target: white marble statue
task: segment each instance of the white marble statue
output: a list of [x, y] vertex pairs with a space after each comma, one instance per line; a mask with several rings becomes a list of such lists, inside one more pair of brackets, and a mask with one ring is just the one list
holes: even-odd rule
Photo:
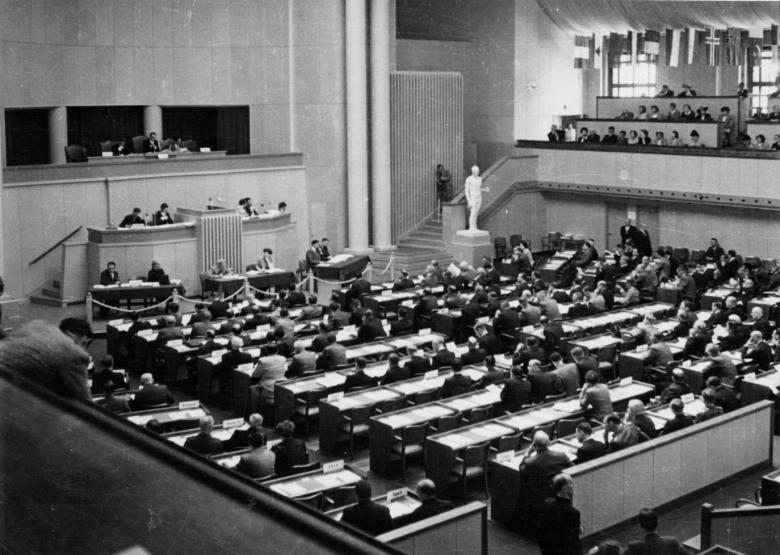
[[477, 224], [477, 220], [482, 202], [482, 179], [479, 174], [479, 167], [475, 165], [471, 167], [471, 175], [466, 179], [464, 188], [467, 204], [469, 211], [469, 223], [468, 230], [473, 231], [478, 231]]

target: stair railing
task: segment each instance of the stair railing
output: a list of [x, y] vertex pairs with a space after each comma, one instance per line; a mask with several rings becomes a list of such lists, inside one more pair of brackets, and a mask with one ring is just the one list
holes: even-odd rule
[[72, 237], [81, 230], [83, 226], [80, 225], [75, 229], [67, 235], [58, 241], [52, 246], [45, 251], [40, 255], [30, 262], [29, 261], [28, 267], [33, 265], [42, 259], [61, 245], [66, 241]]

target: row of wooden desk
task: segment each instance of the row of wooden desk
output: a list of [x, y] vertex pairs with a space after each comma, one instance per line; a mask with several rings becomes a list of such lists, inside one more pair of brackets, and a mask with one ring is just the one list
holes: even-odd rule
[[247, 272], [243, 274], [235, 274], [224, 276], [207, 275], [203, 278], [202, 293], [215, 293], [221, 295], [228, 296], [234, 293], [242, 287], [246, 281], [254, 288], [263, 290], [278, 289], [287, 289], [290, 285], [294, 285], [296, 281], [293, 271], [278, 269], [255, 272]]

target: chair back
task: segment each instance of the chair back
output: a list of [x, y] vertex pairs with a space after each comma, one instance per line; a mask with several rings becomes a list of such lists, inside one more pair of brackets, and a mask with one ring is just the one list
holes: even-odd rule
[[182, 146], [191, 152], [196, 152], [199, 150], [199, 146], [197, 141], [193, 140], [186, 140], [188, 141], [183, 141]]
[[554, 436], [554, 431], [556, 423], [554, 422], [545, 425], [535, 426], [532, 431], [532, 436], [536, 434], [537, 432], [541, 431], [546, 433], [551, 440]]
[[476, 408], [471, 411], [468, 418], [469, 423], [471, 424], [488, 420], [492, 418], [493, 410], [493, 405], [488, 405], [488, 406]]
[[516, 450], [520, 443], [522, 435], [520, 432], [515, 434], [507, 435], [499, 438], [497, 444], [497, 451], [500, 452], [508, 451], [512, 451]]
[[432, 389], [430, 390], [420, 391], [413, 395], [412, 404], [417, 405], [421, 405], [436, 400], [439, 394], [439, 389]]
[[314, 494], [307, 496], [296, 498], [296, 501], [309, 506], [313, 508], [318, 511], [321, 511], [323, 507], [323, 493], [319, 492]]
[[168, 150], [174, 143], [174, 139], [170, 138], [167, 138], [162, 142], [160, 146], [161, 150]]
[[617, 350], [617, 345], [611, 345], [604, 347], [600, 348], [597, 355], [597, 361], [601, 362], [605, 362], [614, 363]]
[[577, 426], [584, 421], [584, 417], [580, 417], [576, 418], [562, 419], [557, 422], [557, 437], [563, 437], [573, 435], [576, 431]]
[[507, 254], [507, 242], [506, 238], [502, 237], [494, 237], [495, 258], [506, 258]]
[[69, 145], [64, 147], [65, 152], [66, 162], [70, 163], [75, 162], [86, 162], [87, 160], [86, 150], [83, 146], [79, 145]]
[[522, 240], [522, 235], [520, 234], [512, 234], [510, 237], [510, 244], [512, 249], [517, 246], [521, 244]]
[[462, 413], [458, 412], [452, 415], [443, 416], [438, 419], [437, 428], [437, 433], [441, 433], [453, 430], [459, 428], [461, 425], [463, 417]]
[[329, 507], [340, 507], [352, 504], [356, 502], [355, 485], [348, 486], [342, 486], [327, 493], [327, 500]]
[[132, 137], [133, 152], [140, 153], [143, 151], [143, 143], [146, 138], [144, 135], [139, 135]]
[[101, 152], [111, 152], [113, 147], [113, 141], [109, 140], [104, 141], [100, 142], [100, 146]]
[[403, 441], [405, 445], [412, 445], [424, 443], [429, 425], [426, 421], [420, 424], [407, 426], [403, 431], [402, 434]]
[[464, 466], [466, 467], [485, 466], [487, 462], [487, 458], [490, 444], [488, 441], [475, 445], [469, 446], [464, 449], [462, 457]]
[[379, 414], [384, 414], [398, 410], [399, 410], [405, 406], [405, 396], [401, 396], [401, 397], [389, 399], [380, 402], [376, 407], [375, 412]]
[[314, 406], [315, 408], [318, 404], [319, 400], [327, 396], [328, 394], [328, 389], [324, 387], [306, 391], [303, 398], [304, 403], [310, 407]]
[[350, 413], [351, 425], [353, 426], [368, 424], [368, 423], [373, 411], [373, 406], [363, 406], [351, 409]]

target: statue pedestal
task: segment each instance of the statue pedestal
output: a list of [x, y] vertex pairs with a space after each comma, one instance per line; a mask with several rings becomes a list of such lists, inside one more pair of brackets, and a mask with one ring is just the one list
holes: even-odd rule
[[490, 237], [490, 232], [483, 230], [458, 230], [452, 238], [450, 244], [450, 251], [457, 263], [464, 260], [470, 264], [477, 266], [481, 266], [483, 257], [487, 257], [491, 262], [493, 258], [493, 246]]

